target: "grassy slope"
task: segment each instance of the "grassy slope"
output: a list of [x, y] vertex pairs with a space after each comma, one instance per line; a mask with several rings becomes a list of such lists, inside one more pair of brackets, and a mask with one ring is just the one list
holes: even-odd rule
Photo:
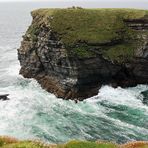
[[123, 20], [126, 19], [133, 19], [142, 18], [148, 14], [148, 11], [144, 10], [128, 9], [86, 9], [77, 8], [73, 9], [39, 9], [32, 12], [32, 14], [34, 21], [30, 28], [28, 29], [28, 33], [31, 35], [32, 39], [37, 40], [37, 36], [40, 30], [40, 27], [44, 24], [52, 29], [59, 34], [61, 40], [69, 50], [73, 54], [82, 57], [88, 57], [94, 54], [89, 50], [92, 46], [107, 43], [115, 41], [121, 41], [122, 43], [115, 46], [106, 48], [102, 47], [103, 51], [102, 52], [104, 56], [112, 60], [121, 61], [125, 57], [132, 57], [134, 49], [138, 47], [142, 41], [138, 37], [137, 39], [137, 34], [141, 34], [143, 32], [136, 32], [127, 27]]
[[54, 145], [50, 145], [39, 142], [27, 141], [19, 141], [16, 139], [8, 137], [0, 137], [0, 147], [3, 148], [148, 148], [148, 142], [134, 142], [122, 145], [119, 145], [107, 142], [96, 142], [80, 141], [72, 141], [65, 144]]

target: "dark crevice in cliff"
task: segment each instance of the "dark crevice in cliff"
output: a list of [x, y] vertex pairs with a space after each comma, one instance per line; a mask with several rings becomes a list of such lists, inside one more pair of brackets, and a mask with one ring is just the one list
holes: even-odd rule
[[39, 54], [38, 56], [38, 52], [39, 51], [35, 50], [36, 56], [38, 57], [40, 64], [40, 71], [38, 71], [38, 74], [42, 73], [44, 71], [45, 73], [45, 68], [41, 60]]

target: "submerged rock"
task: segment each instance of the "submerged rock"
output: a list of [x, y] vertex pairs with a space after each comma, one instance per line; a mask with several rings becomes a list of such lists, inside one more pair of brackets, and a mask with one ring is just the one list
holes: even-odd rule
[[18, 56], [21, 66], [20, 74], [27, 78], [35, 78], [40, 83], [43, 88], [59, 97], [66, 99], [76, 99], [81, 100], [97, 95], [100, 87], [105, 84], [110, 84], [115, 87], [120, 86], [124, 87], [133, 86], [137, 84], [148, 84], [148, 67], [147, 69], [148, 61], [148, 22], [147, 11], [143, 10], [136, 10], [128, 9], [130, 10], [118, 9], [66, 9], [40, 9], [32, 12], [33, 20], [31, 25], [26, 33], [23, 37], [23, 40], [21, 46], [18, 50]]
[[3, 94], [5, 95], [0, 95], [0, 100], [4, 101], [9, 100], [8, 96], [10, 95], [8, 94]]
[[143, 103], [147, 105], [148, 105], [148, 91], [144, 91], [140, 93], [143, 95]]

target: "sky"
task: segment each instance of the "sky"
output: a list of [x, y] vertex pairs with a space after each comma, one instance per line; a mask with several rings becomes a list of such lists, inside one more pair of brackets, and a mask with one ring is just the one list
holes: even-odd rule
[[92, 7], [99, 8], [135, 8], [144, 9], [148, 9], [148, 0], [0, 0], [0, 2], [16, 2], [14, 1], [21, 2], [50, 2], [47, 4], [51, 4], [52, 6], [59, 7], [76, 6], [89, 7], [94, 8]]
[[44, 1], [50, 1], [48, 2], [53, 1], [62, 1], [60, 2], [65, 1], [95, 1], [99, 2], [103, 1], [110, 2], [130, 2], [128, 1], [135, 3], [133, 2], [137, 2], [146, 3], [148, 0], [0, 0], [0, 2], [7, 2], [11, 1], [9, 2], [17, 1], [21, 2], [22, 1], [35, 1], [33, 2], [37, 1], [41, 1], [39, 2]]

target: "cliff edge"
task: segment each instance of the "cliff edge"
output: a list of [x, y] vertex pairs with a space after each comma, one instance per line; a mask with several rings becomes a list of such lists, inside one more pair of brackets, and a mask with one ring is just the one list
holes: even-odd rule
[[148, 61], [148, 11], [131, 9], [83, 9], [79, 7], [75, 8], [61, 9], [39, 9], [32, 12], [33, 21], [23, 38], [21, 46], [18, 50], [18, 57], [21, 67], [20, 73], [26, 78], [35, 78], [40, 83], [43, 88], [59, 97], [66, 99], [77, 99], [82, 100], [97, 94], [100, 87], [105, 84], [110, 84], [115, 87], [119, 86], [123, 87], [134, 86], [138, 84], [148, 84], [148, 67], [147, 69]]

